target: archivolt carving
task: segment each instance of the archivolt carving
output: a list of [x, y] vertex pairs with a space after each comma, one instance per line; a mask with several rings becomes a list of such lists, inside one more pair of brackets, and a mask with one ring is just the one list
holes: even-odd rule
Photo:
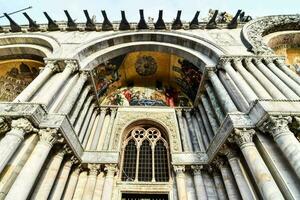
[[249, 50], [253, 52], [258, 55], [270, 55], [274, 53], [272, 49], [266, 45], [263, 41], [263, 36], [274, 32], [288, 30], [299, 30], [300, 26], [300, 15], [280, 15], [276, 16], [270, 16], [256, 19], [256, 20], [251, 21], [244, 26], [242, 31], [242, 35], [244, 40], [249, 47]]
[[118, 112], [114, 126], [113, 133], [114, 137], [113, 150], [118, 150], [121, 144], [122, 135], [127, 127], [134, 122], [138, 121], [139, 120], [148, 120], [156, 122], [160, 124], [165, 127], [166, 130], [169, 137], [170, 142], [170, 146], [171, 152], [177, 152], [180, 150], [179, 135], [176, 118], [174, 113], [172, 112], [134, 112], [118, 111]]

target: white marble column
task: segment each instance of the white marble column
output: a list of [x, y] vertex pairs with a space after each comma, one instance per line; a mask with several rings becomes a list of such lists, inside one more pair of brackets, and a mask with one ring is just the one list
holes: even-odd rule
[[220, 170], [224, 183], [228, 197], [231, 200], [240, 200], [241, 198], [241, 197], [240, 193], [236, 184], [232, 173], [231, 170], [225, 161], [225, 160], [219, 157], [217, 157], [214, 162], [214, 163]]
[[180, 132], [182, 147], [183, 147], [183, 151], [189, 151], [189, 147], [186, 136], [187, 134], [187, 130], [185, 130], [183, 122], [182, 110], [180, 109], [176, 109], [176, 113], [178, 121]]
[[0, 174], [4, 168], [19, 146], [24, 139], [24, 136], [26, 133], [35, 132], [37, 131], [32, 125], [28, 119], [24, 118], [18, 118], [20, 119], [12, 120], [11, 125], [11, 130], [8, 132], [6, 134], [1, 140], [0, 143], [0, 150], [1, 154], [0, 159]]
[[97, 200], [101, 199], [103, 191], [104, 179], [105, 181], [104, 176], [104, 172], [100, 172], [98, 176], [97, 177], [96, 185], [94, 191], [93, 198], [91, 199], [96, 200]]
[[198, 111], [197, 110], [196, 108], [194, 111], [195, 112], [196, 120], [197, 120], [200, 131], [201, 136], [203, 140], [205, 150], [206, 149], [207, 149], [209, 145], [209, 141], [210, 143], [208, 136], [208, 135], [205, 129], [203, 121]]
[[106, 136], [104, 141], [102, 150], [107, 150], [109, 146], [111, 136], [111, 132], [113, 127], [113, 125], [116, 115], [116, 108], [111, 108], [110, 111], [111, 109], [110, 116], [109, 125], [107, 129]]
[[31, 199], [34, 200], [47, 199], [49, 195], [54, 183], [62, 163], [64, 156], [65, 155], [67, 151], [65, 148], [61, 148], [56, 152], [55, 153], [50, 160], [47, 165], [35, 188], [33, 194], [31, 195]]
[[80, 111], [81, 110], [84, 103], [87, 98], [88, 95], [91, 90], [91, 86], [87, 85], [89, 86], [86, 86], [84, 90], [81, 94], [78, 101], [76, 102], [75, 106], [72, 111], [70, 119], [71, 123], [74, 125], [75, 120], [76, 120]]
[[181, 200], [185, 200], [189, 199], [187, 197], [186, 185], [185, 176], [185, 166], [174, 166], [174, 170], [176, 175], [176, 182], [178, 194], [178, 198]]
[[95, 122], [98, 111], [97, 108], [96, 108], [93, 113], [91, 118], [89, 122], [88, 128], [87, 129], [83, 140], [82, 145], [85, 149], [87, 149], [87, 145], [91, 137], [93, 137], [93, 130], [95, 126], [96, 120]]
[[69, 178], [69, 180], [67, 184], [66, 188], [64, 192], [63, 197], [62, 199], [65, 200], [69, 200], [73, 199], [73, 196], [75, 191], [79, 176], [80, 170], [81, 172], [81, 167], [79, 166], [77, 166], [72, 172]]
[[224, 185], [220, 172], [219, 173], [218, 169], [213, 169], [213, 173], [212, 171], [214, 181], [216, 188], [217, 193], [218, 195], [218, 199], [221, 200], [226, 200], [228, 199], [226, 190], [225, 189]]
[[206, 113], [204, 108], [202, 104], [198, 104], [198, 108], [200, 112], [200, 113], [203, 123], [204, 126], [208, 137], [210, 142], [212, 141], [214, 137], [214, 133], [210, 124]]
[[102, 200], [107, 200], [112, 199], [113, 191], [114, 180], [114, 176], [117, 170], [116, 164], [107, 164], [106, 166], [105, 164], [105, 168], [106, 174], [103, 189], [104, 192], [102, 194]]
[[88, 78], [89, 73], [86, 71], [82, 71], [76, 83], [70, 92], [65, 99], [64, 102], [60, 108], [59, 111], [61, 113], [69, 114], [70, 112], [77, 100], [82, 91], [82, 89], [84, 85]]
[[231, 98], [227, 92], [225, 88], [222, 84], [218, 77], [215, 73], [214, 71], [209, 71], [208, 70], [207, 75], [217, 95], [217, 97], [221, 105], [225, 112], [225, 113], [234, 112], [238, 111], [238, 110], [233, 102]]
[[10, 161], [9, 161], [1, 174], [0, 189], [0, 200], [4, 199], [15, 180], [29, 157], [38, 141], [38, 136], [37, 134], [33, 134], [29, 136], [28, 136], [18, 149], [15, 154]]
[[[202, 133], [201, 129], [196, 118], [196, 116], [195, 112], [198, 112], [194, 110], [194, 115], [192, 117], [192, 122], [195, 129], [196, 138], [197, 144], [199, 149], [198, 150], [201, 151], [205, 151], [206, 149], [206, 148], [203, 141], [202, 135], [207, 133]], [[197, 149], [195, 150], [197, 151]]]
[[263, 160], [256, 147], [252, 140], [255, 133], [253, 129], [248, 130], [244, 129], [235, 129], [234, 133], [230, 139], [231, 141], [235, 141], [237, 143], [241, 150], [248, 165], [256, 183], [264, 199], [273, 200], [282, 200], [284, 199], [282, 194], [275, 182], [272, 176]]
[[193, 172], [194, 186], [195, 184], [196, 195], [198, 200], [207, 200], [207, 196], [205, 188], [204, 181], [203, 179], [201, 170], [203, 169], [203, 166], [199, 165], [192, 165], [191, 168]]
[[22, 91], [16, 98], [13, 102], [24, 102], [29, 101], [32, 96], [36, 93], [38, 89], [40, 89], [43, 84], [52, 76], [52, 74], [58, 71], [59, 71], [59, 67], [56, 65], [56, 61], [48, 60], [47, 62], [46, 60], [46, 65], [45, 67], [39, 75]]
[[91, 200], [93, 197], [94, 192], [96, 184], [97, 179], [98, 171], [100, 167], [100, 165], [98, 164], [88, 164], [89, 172], [86, 185], [84, 191], [83, 198], [81, 199], [86, 200]]
[[191, 113], [191, 109], [185, 109], [185, 114], [188, 127], [190, 131], [190, 137], [193, 149], [193, 151], [200, 151], [200, 149], [199, 145], [197, 141], [198, 141], [196, 134], [196, 130], [194, 126], [194, 124], [192, 120]]
[[216, 97], [215, 93], [210, 83], [207, 83], [205, 86], [208, 96], [216, 114], [217, 118], [220, 124], [224, 120], [225, 116], [217, 98]]
[[115, 135], [114, 135], [112, 131], [114, 126], [114, 123], [116, 118], [117, 112], [117, 108], [112, 108], [112, 118], [110, 124], [111, 122], [111, 126], [109, 128], [109, 139], [108, 137], [109, 141], [109, 145], [107, 149], [109, 150], [113, 148], [113, 144]]
[[42, 129], [39, 131], [40, 139], [32, 153], [11, 188], [5, 200], [22, 200], [27, 198], [45, 161], [51, 149], [58, 139], [57, 129]]
[[279, 116], [277, 117], [270, 116], [268, 121], [264, 123], [264, 124], [261, 128], [262, 132], [267, 132], [273, 136], [274, 140], [283, 153], [283, 154], [289, 162], [299, 178], [300, 178], [300, 144], [297, 140], [295, 136], [289, 129], [288, 125], [292, 120], [292, 118], [288, 116], [288, 117]]
[[60, 90], [65, 83], [65, 82], [70, 76], [73, 73], [77, 70], [78, 70], [79, 65], [78, 67], [77, 61], [73, 60], [66, 60], [65, 62], [66, 64], [65, 69], [61, 73], [59, 79], [54, 84], [51, 88], [52, 89], [46, 92], [48, 93], [44, 93], [40, 100], [39, 99], [39, 103], [41, 103], [47, 106], [48, 106], [55, 96], [57, 96], [58, 91]]
[[255, 193], [254, 190], [251, 185], [250, 180], [248, 180], [248, 178], [242, 166], [242, 164], [238, 156], [237, 152], [233, 150], [226, 146], [224, 146], [221, 151], [225, 154], [227, 158], [232, 171], [236, 182], [240, 192], [242, 199], [247, 200], [253, 200], [258, 199], [258, 198]]
[[202, 94], [201, 96], [202, 104], [205, 110], [209, 121], [213, 131], [213, 132], [215, 136], [218, 132], [219, 125], [217, 119], [217, 118], [206, 96], [207, 95]]
[[84, 104], [83, 108], [79, 114], [78, 113], [78, 118], [74, 124], [73, 124], [75, 131], [79, 136], [80, 130], [81, 128], [88, 111], [88, 110], [93, 103], [92, 101], [94, 97], [93, 96], [89, 96], [85, 103]]
[[56, 176], [56, 180], [51, 192], [50, 197], [47, 199], [52, 200], [62, 199], [61, 198], [62, 196], [68, 179], [71, 169], [71, 168], [73, 164], [78, 162], [76, 158], [73, 156], [65, 161], [57, 177]]
[[217, 193], [214, 182], [212, 178], [205, 169], [204, 171], [203, 169], [202, 174], [203, 178], [206, 192], [207, 196], [207, 199], [212, 200], [218, 200]]
[[[296, 93], [292, 90], [281, 80], [267, 67], [263, 64], [262, 63], [257, 65], [258, 69], [276, 86], [284, 95], [290, 99], [297, 99], [299, 98]], [[258, 61], [256, 62], [260, 62], [262, 61]], [[270, 62], [272, 61], [267, 61]], [[273, 62], [272, 64], [274, 65]]]
[[85, 186], [87, 181], [87, 171], [82, 171], [79, 176], [75, 191], [74, 192], [73, 198], [71, 199], [76, 200], [82, 200], [83, 195]]
[[88, 111], [85, 117], [79, 133], [79, 137], [78, 138], [81, 143], [83, 143], [84, 138], [86, 137], [87, 133], [88, 126], [92, 118], [92, 116], [95, 111], [96, 104], [94, 103], [92, 103], [88, 110]]
[[276, 58], [275, 63], [278, 67], [280, 69], [291, 78], [300, 85], [300, 76], [298, 75], [287, 66], [284, 62], [285, 61], [281, 59], [277, 59]]
[[100, 108], [100, 115], [97, 125], [95, 134], [93, 138], [92, 145], [91, 143], [91, 148], [89, 149], [93, 150], [96, 150], [97, 148], [102, 130], [103, 125], [105, 116], [106, 114], [106, 110], [108, 109], [104, 108]]

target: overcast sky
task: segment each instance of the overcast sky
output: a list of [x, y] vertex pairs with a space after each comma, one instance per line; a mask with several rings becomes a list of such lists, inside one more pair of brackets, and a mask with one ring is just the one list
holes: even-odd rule
[[[143, 8], [146, 19], [149, 15], [157, 20], [158, 10], [163, 9], [164, 11], [164, 21], [171, 21], [176, 15], [177, 10], [182, 10], [182, 19], [187, 21], [191, 20], [197, 10], [201, 12], [200, 17], [206, 17], [209, 9], [211, 8], [229, 12], [233, 14], [239, 9], [243, 9], [247, 15], [255, 16], [260, 16], [280, 14], [300, 14], [300, 0], [46, 0], [0, 0], [0, 14], [13, 12], [17, 10], [32, 6], [33, 8], [26, 11], [31, 17], [39, 23], [47, 22], [42, 12], [47, 11], [51, 18], [58, 21], [66, 19], [63, 10], [67, 9], [74, 20], [75, 18], [77, 22], [85, 22], [85, 18], [82, 9], [88, 9], [90, 16], [95, 15], [97, 22], [102, 22], [101, 10], [106, 10], [108, 16], [111, 21], [118, 20], [120, 19], [120, 10], [125, 10], [128, 21], [133, 22], [137, 22], [139, 19], [139, 15], [138, 10]], [[11, 16], [17, 23], [21, 24], [28, 23], [21, 12]], [[8, 23], [6, 18], [0, 18], [0, 26]]]

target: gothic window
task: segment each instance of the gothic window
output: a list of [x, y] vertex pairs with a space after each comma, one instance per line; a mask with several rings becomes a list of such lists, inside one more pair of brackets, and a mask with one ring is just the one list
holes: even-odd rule
[[153, 127], [147, 129], [140, 126], [133, 129], [125, 141], [123, 147], [122, 177], [121, 176], [122, 181], [130, 181], [153, 182], [168, 182], [170, 174], [169, 169], [169, 159], [168, 144], [158, 129]]

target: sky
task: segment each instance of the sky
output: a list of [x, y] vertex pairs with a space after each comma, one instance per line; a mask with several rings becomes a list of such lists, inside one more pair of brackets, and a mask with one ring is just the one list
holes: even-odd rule
[[[246, 14], [254, 17], [270, 15], [287, 14], [300, 14], [300, 0], [46, 0], [0, 0], [0, 17], [4, 13], [9, 13], [31, 6], [33, 8], [26, 11], [37, 23], [45, 23], [47, 21], [43, 14], [44, 10], [48, 13], [52, 19], [57, 21], [66, 20], [63, 10], [67, 9], [72, 17], [77, 22], [85, 22], [84, 9], [88, 10], [90, 16], [95, 15], [97, 22], [102, 22], [101, 10], [106, 10], [108, 17], [111, 21], [115, 21], [120, 20], [121, 17], [120, 10], [125, 10], [127, 18], [129, 22], [139, 22], [139, 9], [144, 9], [144, 13], [146, 20], [149, 16], [157, 19], [159, 9], [164, 11], [163, 17], [166, 23], [174, 19], [178, 10], [182, 10], [181, 20], [190, 21], [193, 17], [196, 11], [200, 10], [200, 18], [206, 17], [209, 9], [217, 9], [221, 11], [226, 11], [234, 15], [238, 9], [242, 9]], [[25, 24], [28, 22], [21, 12], [10, 16], [19, 24]], [[0, 25], [5, 25], [9, 23], [6, 18], [0, 18]]]

